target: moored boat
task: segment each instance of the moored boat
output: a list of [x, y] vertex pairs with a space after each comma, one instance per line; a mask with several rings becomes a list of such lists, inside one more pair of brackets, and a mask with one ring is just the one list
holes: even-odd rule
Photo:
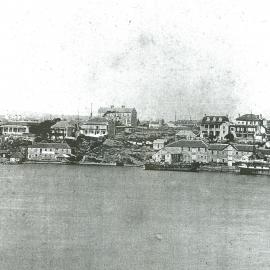
[[197, 162], [190, 163], [186, 163], [182, 162], [184, 163], [171, 164], [167, 164], [151, 163], [147, 163], [144, 165], [144, 169], [147, 170], [154, 170], [171, 171], [181, 171], [192, 172], [196, 172], [199, 167], [199, 163]]
[[256, 160], [258, 161], [251, 161], [245, 162], [238, 166], [239, 170], [240, 170], [240, 174], [245, 175], [266, 175], [270, 176], [270, 163], [260, 160]]

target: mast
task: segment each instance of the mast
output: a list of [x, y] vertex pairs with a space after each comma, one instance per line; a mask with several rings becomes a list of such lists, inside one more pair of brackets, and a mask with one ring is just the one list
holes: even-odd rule
[[91, 109], [90, 118], [92, 118], [92, 102], [91, 105]]

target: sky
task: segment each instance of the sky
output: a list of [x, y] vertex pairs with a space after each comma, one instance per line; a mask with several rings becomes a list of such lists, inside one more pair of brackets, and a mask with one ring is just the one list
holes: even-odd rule
[[123, 105], [136, 108], [140, 119], [153, 119], [162, 118], [169, 120], [186, 118], [200, 119], [204, 114], [227, 115], [233, 116], [252, 112], [270, 118], [269, 102], [270, 92], [270, 40], [269, 1], [227, 0], [190, 0], [162, 1], [154, 0], [136, 1], [122, 0], [116, 1], [90, 0], [62, 1], [58, 0], [34, 1], [9, 0], [1, 2], [0, 17], [0, 94], [0, 113], [15, 112], [13, 113], [30, 112], [60, 114], [89, 114], [92, 102], [94, 114], [100, 106]]

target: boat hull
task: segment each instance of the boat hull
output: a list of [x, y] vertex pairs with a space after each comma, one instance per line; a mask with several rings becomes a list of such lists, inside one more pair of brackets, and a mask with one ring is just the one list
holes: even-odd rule
[[239, 167], [241, 168], [239, 168], [240, 170], [240, 174], [243, 175], [265, 175], [270, 176], [270, 170], [268, 169], [251, 168], [249, 168]]
[[145, 170], [151, 170], [168, 171], [178, 171], [193, 172], [197, 172], [197, 170], [199, 166], [196, 164], [185, 164], [173, 165], [169, 165], [151, 164], [145, 164], [144, 167]]

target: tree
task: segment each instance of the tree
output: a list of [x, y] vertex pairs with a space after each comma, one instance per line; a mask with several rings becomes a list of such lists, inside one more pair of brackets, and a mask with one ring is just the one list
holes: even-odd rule
[[56, 118], [52, 120], [46, 120], [42, 122], [35, 126], [30, 127], [30, 133], [32, 133], [36, 135], [39, 139], [40, 141], [50, 139], [51, 133], [51, 127], [59, 121], [61, 120], [60, 118]]
[[234, 136], [230, 131], [225, 137], [225, 139], [229, 142], [233, 142], [234, 140]]

